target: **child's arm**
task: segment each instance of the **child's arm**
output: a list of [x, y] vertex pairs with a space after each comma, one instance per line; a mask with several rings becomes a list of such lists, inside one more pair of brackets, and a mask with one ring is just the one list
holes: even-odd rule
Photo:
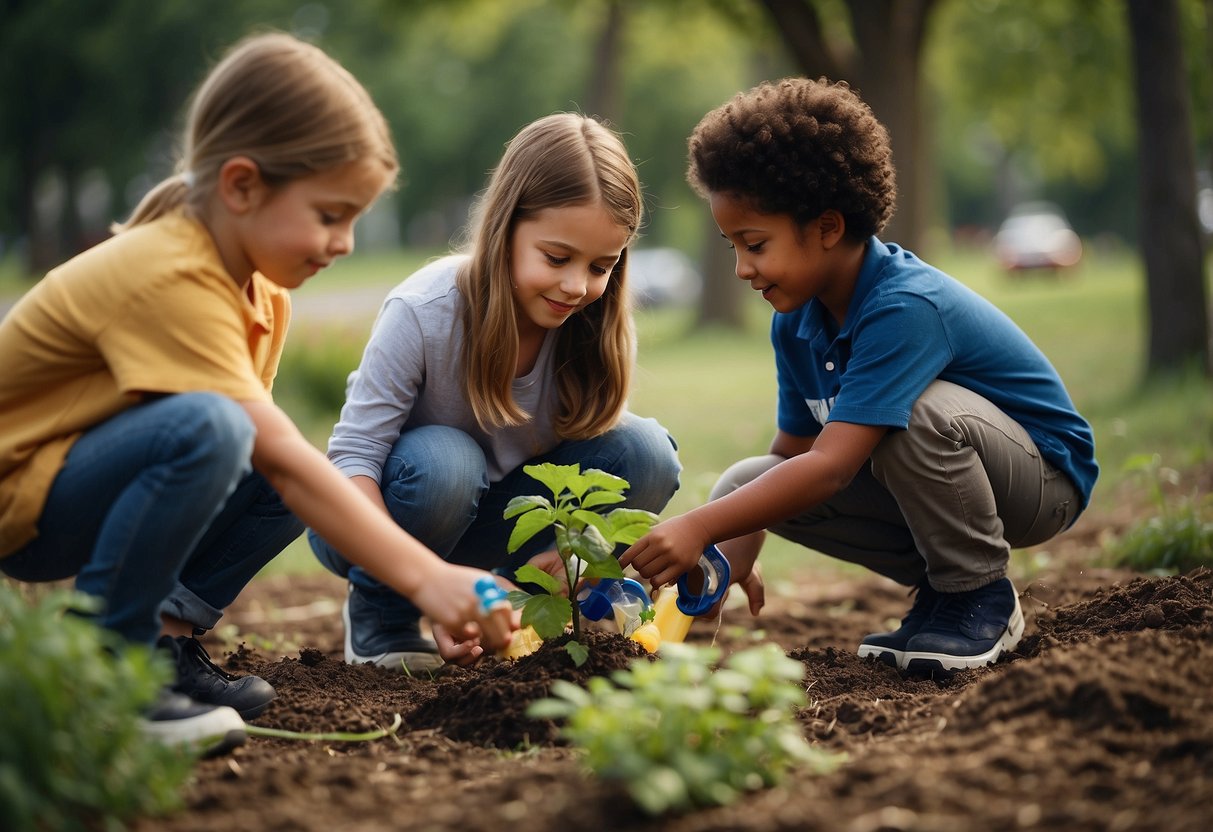
[[482, 642], [493, 649], [506, 645], [512, 626], [510, 609], [502, 608], [483, 615], [473, 584], [486, 572], [449, 564], [395, 524], [391, 518], [309, 443], [283, 411], [271, 403], [245, 401], [241, 403], [257, 428], [252, 460], [255, 468], [264, 475], [290, 509], [350, 561], [361, 566], [396, 591], [410, 598], [426, 615], [457, 637], [469, 638], [477, 635], [477, 625]]
[[746, 485], [721, 498], [658, 524], [624, 553], [620, 560], [621, 565], [630, 565], [656, 586], [671, 583], [694, 567], [706, 546], [757, 532], [800, 514], [846, 487], [886, 433], [887, 428], [830, 421], [805, 452], [793, 456]]

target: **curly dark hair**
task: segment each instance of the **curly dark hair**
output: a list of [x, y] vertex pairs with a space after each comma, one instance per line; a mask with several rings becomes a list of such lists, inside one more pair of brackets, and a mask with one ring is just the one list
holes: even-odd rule
[[760, 213], [788, 214], [801, 226], [833, 208], [845, 217], [847, 236], [859, 240], [881, 232], [893, 213], [896, 195], [895, 175], [887, 131], [846, 82], [790, 78], [758, 85], [705, 115], [688, 139], [689, 161], [687, 180], [699, 194], [725, 193], [749, 199]]

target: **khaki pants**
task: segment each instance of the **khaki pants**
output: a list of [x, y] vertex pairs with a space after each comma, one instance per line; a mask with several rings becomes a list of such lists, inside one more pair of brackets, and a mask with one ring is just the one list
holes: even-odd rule
[[[907, 430], [891, 430], [848, 486], [832, 498], [768, 530], [816, 551], [862, 565], [905, 585], [915, 585], [925, 574], [938, 592], [959, 592], [979, 588], [1006, 575], [1011, 548], [1034, 545], [1048, 540], [1071, 524], [1080, 506], [1080, 496], [1068, 477], [1041, 457], [1037, 447], [1023, 428], [986, 399], [955, 384], [936, 380], [915, 403]], [[711, 500], [727, 494], [784, 460], [780, 456], [768, 455], [743, 459], [726, 470], [711, 493]]]

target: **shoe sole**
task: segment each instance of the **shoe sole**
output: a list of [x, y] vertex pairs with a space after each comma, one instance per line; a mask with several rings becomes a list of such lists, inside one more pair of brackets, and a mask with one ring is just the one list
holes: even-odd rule
[[352, 629], [349, 611], [349, 599], [348, 594], [342, 606], [343, 625], [345, 630], [344, 649], [344, 659], [347, 664], [355, 665], [362, 664], [371, 664], [393, 670], [409, 673], [425, 673], [434, 671], [446, 663], [439, 655], [433, 653], [396, 651], [367, 656], [356, 654], [352, 644]]
[[861, 644], [856, 652], [860, 658], [873, 658], [891, 667], [898, 668], [903, 665], [903, 651], [898, 650], [891, 648], [867, 644]]
[[979, 668], [996, 662], [1003, 653], [1014, 649], [1021, 639], [1025, 624], [1017, 594], [1015, 604], [1006, 629], [1001, 637], [992, 648], [984, 653], [972, 656], [959, 656], [947, 654], [905, 651], [902, 655], [901, 669], [912, 671], [929, 671], [942, 670], [949, 671]]
[[237, 710], [242, 719], [247, 722], [252, 720], [259, 716], [267, 710], [274, 699], [271, 699], [261, 704], [242, 710]]
[[245, 743], [248, 737], [243, 720], [234, 709], [223, 706], [191, 718], [158, 721], [142, 720], [141, 730], [144, 736], [162, 744], [184, 748], [198, 754], [203, 758], [210, 758], [224, 754]]

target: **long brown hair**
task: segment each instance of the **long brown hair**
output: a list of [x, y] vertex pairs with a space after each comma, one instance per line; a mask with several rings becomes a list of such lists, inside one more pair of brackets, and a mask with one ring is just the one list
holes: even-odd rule
[[376, 159], [391, 173], [400, 166], [387, 123], [362, 85], [343, 67], [317, 47], [280, 32], [252, 36], [237, 43], [212, 70], [193, 96], [182, 148], [175, 174], [160, 182], [143, 198], [127, 222], [112, 226], [115, 233], [151, 221], [181, 206], [197, 214], [213, 192], [222, 164], [233, 156], [247, 156], [257, 164], [263, 179], [273, 187], [361, 159]]
[[[600, 122], [578, 114], [560, 113], [542, 118], [525, 127], [511, 140], [480, 201], [471, 226], [470, 257], [456, 279], [466, 303], [462, 352], [465, 393], [482, 429], [526, 423], [529, 416], [516, 405], [511, 392], [518, 352], [518, 334], [509, 255], [515, 225], [546, 209], [601, 204], [621, 227], [629, 229], [629, 245], [640, 227], [643, 205], [639, 178], [620, 137]], [[554, 424], [560, 437], [574, 439], [599, 435], [616, 424], [627, 403], [636, 346], [627, 281], [628, 251], [625, 247], [609, 278], [603, 296], [564, 323], [558, 332], [555, 357], [559, 407]]]

